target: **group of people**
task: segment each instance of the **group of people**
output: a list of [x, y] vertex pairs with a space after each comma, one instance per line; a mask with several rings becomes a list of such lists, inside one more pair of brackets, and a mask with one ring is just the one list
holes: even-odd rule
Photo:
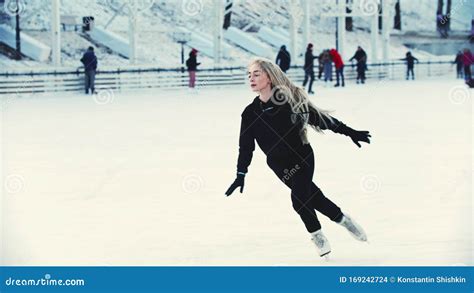
[[[313, 94], [312, 87], [315, 77], [314, 72], [314, 59], [318, 59], [318, 79], [322, 80], [323, 74], [325, 83], [333, 81], [333, 63], [336, 73], [336, 83], [334, 87], [345, 86], [344, 73], [344, 62], [339, 52], [335, 48], [323, 50], [318, 56], [313, 55], [313, 44], [309, 43], [306, 50], [304, 67], [305, 77], [303, 83], [303, 87], [305, 87], [309, 80], [308, 94]], [[359, 45], [353, 57], [348, 60], [351, 61], [356, 60], [357, 76], [356, 83], [365, 83], [365, 72], [367, 69], [367, 54]]]
[[[335, 87], [345, 86], [344, 73], [344, 62], [339, 52], [335, 48], [323, 50], [317, 57], [313, 53], [313, 43], [308, 43], [304, 57], [304, 74], [303, 86], [305, 89], [308, 84], [308, 93], [313, 95], [313, 83], [315, 79], [314, 66], [314, 60], [318, 58], [318, 79], [327, 82], [333, 82], [333, 63], [336, 74], [336, 82]], [[85, 72], [85, 93], [95, 94], [95, 78], [98, 62], [93, 47], [89, 47], [80, 60], [83, 64]], [[456, 64], [456, 70], [457, 78], [464, 78], [468, 85], [473, 85], [471, 67], [474, 62], [474, 56], [467, 47], [462, 51], [458, 52], [453, 64]], [[363, 48], [358, 46], [356, 52], [348, 61], [356, 60], [356, 73], [357, 71], [356, 83], [364, 84], [366, 79], [367, 63], [367, 55]], [[196, 87], [196, 74], [197, 68], [201, 63], [197, 62], [197, 58], [198, 50], [193, 48], [190, 52], [186, 64], [189, 77], [188, 87], [192, 89]], [[275, 62], [285, 74], [290, 68], [291, 64], [291, 55], [283, 44], [278, 53]], [[407, 66], [406, 79], [415, 79], [414, 66], [420, 61], [408, 51], [405, 57], [399, 60], [406, 61]]]
[[467, 83], [471, 81], [472, 80], [472, 76], [471, 67], [473, 65], [474, 61], [474, 57], [470, 50], [466, 47], [463, 51], [459, 51], [456, 56], [454, 61], [453, 64], [456, 64], [456, 72], [457, 78], [464, 79]]
[[[303, 83], [304, 88], [309, 83], [308, 93], [313, 95], [312, 86], [315, 78], [314, 71], [314, 60], [318, 58], [318, 79], [322, 80], [323, 74], [325, 83], [333, 81], [333, 62], [336, 73], [336, 83], [334, 87], [345, 86], [344, 73], [344, 63], [340, 54], [335, 48], [323, 50], [318, 56], [313, 55], [313, 44], [309, 43], [306, 49], [305, 56], [304, 69], [305, 75]], [[367, 69], [367, 55], [363, 49], [359, 46], [355, 54], [349, 61], [356, 60], [357, 64], [357, 83], [365, 83], [365, 72]]]
[[[94, 52], [94, 48], [90, 45], [80, 60], [83, 65], [85, 74], [85, 94], [95, 94], [95, 79], [98, 63], [97, 57]], [[201, 63], [197, 62], [197, 58], [198, 50], [193, 48], [189, 53], [189, 57], [186, 61], [186, 65], [189, 76], [189, 88], [195, 88], [196, 80], [196, 74], [197, 68]]]

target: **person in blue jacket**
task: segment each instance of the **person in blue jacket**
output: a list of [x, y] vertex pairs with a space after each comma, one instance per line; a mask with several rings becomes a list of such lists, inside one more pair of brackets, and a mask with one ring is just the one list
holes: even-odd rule
[[276, 64], [267, 59], [259, 58], [251, 62], [248, 68], [248, 77], [251, 89], [259, 94], [245, 109], [242, 114], [239, 142], [239, 152], [236, 178], [225, 193], [229, 197], [238, 187], [243, 193], [244, 185], [244, 180], [253, 156], [256, 142], [267, 157], [267, 164], [284, 184], [291, 189], [291, 197], [293, 208], [299, 215], [318, 250], [320, 256], [327, 255], [331, 250], [329, 242], [322, 232], [316, 211], [324, 215], [333, 221], [342, 225], [358, 240], [367, 242], [367, 237], [362, 227], [358, 224], [338, 206], [324, 195], [320, 189], [312, 180], [315, 165], [313, 150], [307, 138], [306, 133], [308, 126], [320, 132], [327, 129], [339, 134], [348, 136], [360, 148], [360, 142], [370, 143], [370, 135], [368, 131], [362, 131], [354, 130], [316, 106], [311, 102], [304, 88], [296, 86], [281, 70]]

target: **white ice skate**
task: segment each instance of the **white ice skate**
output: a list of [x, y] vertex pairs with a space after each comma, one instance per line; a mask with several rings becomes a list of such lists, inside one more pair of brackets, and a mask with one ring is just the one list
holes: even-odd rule
[[365, 232], [362, 227], [358, 224], [348, 215], [344, 214], [342, 220], [338, 223], [342, 226], [345, 227], [354, 238], [358, 240], [363, 242], [367, 241], [367, 236]]
[[327, 256], [331, 251], [330, 245], [328, 240], [322, 232], [323, 231], [319, 230], [312, 233], [311, 234], [311, 239], [312, 241], [316, 246], [321, 257], [326, 256], [327, 258]]

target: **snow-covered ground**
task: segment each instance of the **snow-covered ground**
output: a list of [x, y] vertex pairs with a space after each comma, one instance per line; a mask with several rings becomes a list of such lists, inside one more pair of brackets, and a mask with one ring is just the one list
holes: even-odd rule
[[244, 192], [225, 197], [224, 192], [235, 177], [241, 111], [255, 96], [244, 86], [203, 89], [197, 94], [189, 94], [187, 90], [150, 91], [108, 94], [105, 100], [77, 94], [53, 94], [12, 97], [2, 96], [2, 167], [4, 183], [1, 205], [1, 265], [356, 265], [473, 265], [472, 223], [472, 104], [473, 92], [449, 76], [434, 80], [414, 81], [384, 81], [363, 86], [351, 84], [342, 89], [317, 87], [313, 101], [322, 108], [334, 110], [333, 115], [354, 128], [371, 130], [373, 141], [359, 149], [346, 137], [329, 132], [324, 135], [311, 133], [310, 140], [315, 151], [316, 165], [314, 180], [327, 195], [362, 224], [368, 233], [370, 244], [358, 243], [341, 227], [320, 216], [325, 233], [332, 245], [331, 261], [325, 262], [319, 258], [299, 217], [292, 209], [289, 191], [267, 167], [264, 156], [257, 147], [247, 178]]

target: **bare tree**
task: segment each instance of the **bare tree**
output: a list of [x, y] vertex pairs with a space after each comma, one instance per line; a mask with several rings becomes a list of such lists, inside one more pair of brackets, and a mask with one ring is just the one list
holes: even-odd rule
[[451, 17], [451, 12], [452, 0], [447, 0], [447, 4], [446, 19], [447, 24], [446, 22], [447, 31], [448, 30], [450, 30], [450, 26], [452, 15]]
[[438, 2], [437, 15], [440, 14], [444, 14], [442, 13], [443, 11], [443, 4], [444, 0], [438, 0]]
[[[347, 16], [345, 19], [345, 29], [348, 31], [352, 31], [353, 29], [353, 18], [351, 16]], [[352, 0], [346, 0], [346, 13], [350, 13], [353, 11], [349, 8], [349, 4], [352, 4]]]
[[400, 30], [402, 29], [401, 24], [401, 13], [400, 4], [400, 0], [398, 0], [395, 5], [395, 9], [394, 24], [394, 29]]

